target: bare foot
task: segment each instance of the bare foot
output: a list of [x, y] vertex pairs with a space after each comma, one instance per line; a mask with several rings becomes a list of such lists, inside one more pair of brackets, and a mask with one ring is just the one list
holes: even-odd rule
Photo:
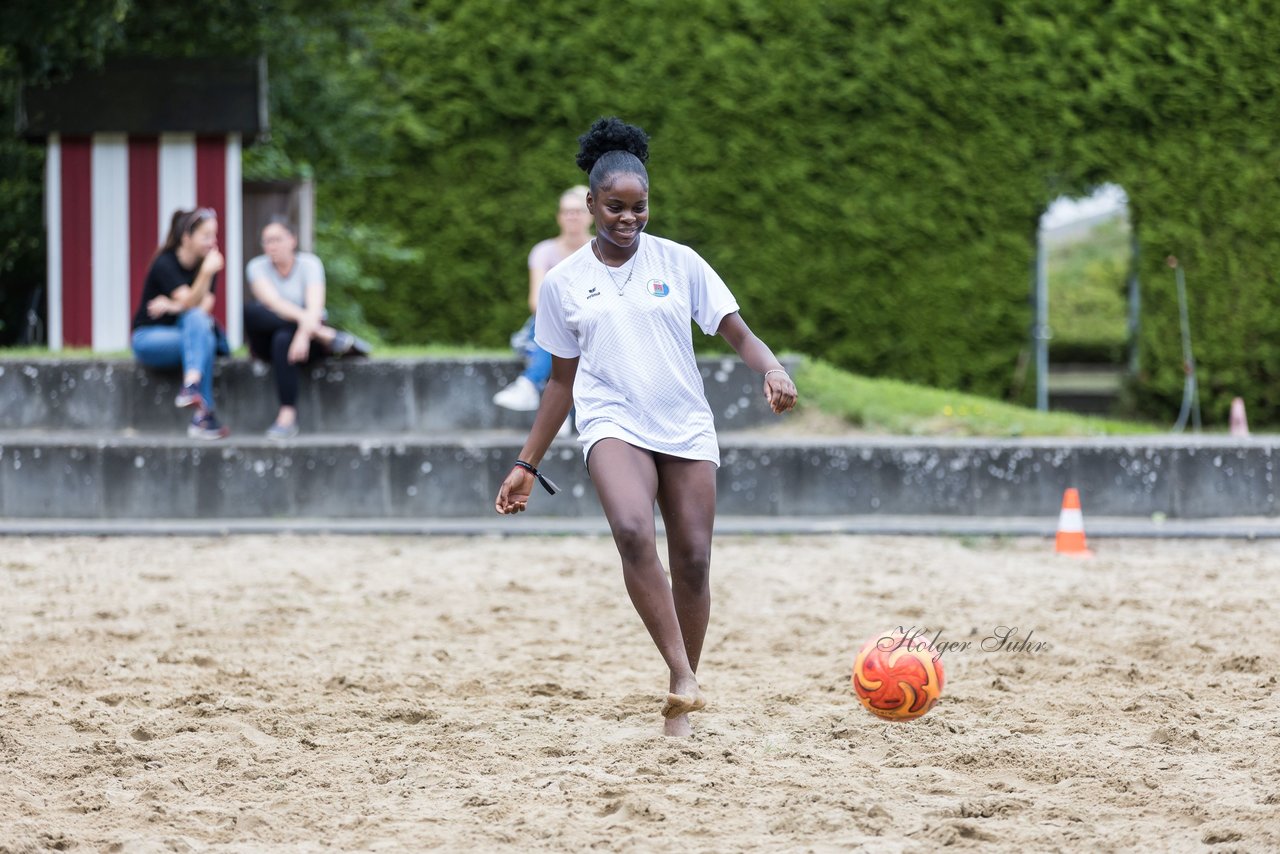
[[693, 711], [701, 710], [705, 705], [705, 699], [695, 676], [691, 673], [686, 676], [678, 677], [673, 674], [669, 684], [668, 693], [661, 711], [663, 717], [668, 719], [675, 718]]
[[688, 737], [692, 735], [692, 728], [687, 714], [682, 714], [673, 718], [668, 718], [664, 720], [664, 736], [671, 737]]
[[668, 693], [662, 708], [663, 718], [672, 719], [686, 715], [690, 712], [699, 711], [705, 707], [705, 697], [696, 687], [692, 694], [686, 694]]

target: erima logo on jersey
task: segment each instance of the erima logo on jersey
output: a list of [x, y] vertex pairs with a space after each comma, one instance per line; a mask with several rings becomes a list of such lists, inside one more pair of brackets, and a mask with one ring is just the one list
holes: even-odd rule
[[646, 288], [649, 294], [656, 297], [666, 297], [670, 292], [670, 288], [664, 281], [657, 279], [651, 279], [646, 284]]
[[596, 287], [591, 287], [588, 292], [586, 299], [590, 300], [589, 299], [593, 297], [599, 296], [600, 294]]

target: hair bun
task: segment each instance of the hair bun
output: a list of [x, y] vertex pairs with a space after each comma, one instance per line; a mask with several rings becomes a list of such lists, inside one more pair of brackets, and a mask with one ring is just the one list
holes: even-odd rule
[[646, 162], [649, 154], [648, 143], [648, 136], [644, 130], [636, 126], [628, 124], [616, 117], [598, 118], [586, 133], [579, 137], [580, 148], [576, 160], [577, 165], [588, 173], [600, 157], [609, 151], [624, 151], [633, 155], [642, 163]]

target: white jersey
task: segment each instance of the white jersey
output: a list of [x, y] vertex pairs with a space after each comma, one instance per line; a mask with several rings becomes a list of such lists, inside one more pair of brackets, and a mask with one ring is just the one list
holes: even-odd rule
[[556, 357], [580, 357], [574, 388], [576, 419], [585, 456], [598, 440], [613, 437], [652, 451], [686, 458], [708, 460], [720, 465], [713, 418], [693, 351], [690, 318], [708, 335], [715, 335], [724, 316], [739, 310], [736, 301], [718, 274], [692, 248], [641, 232], [637, 251], [623, 267], [609, 268], [597, 258], [589, 242], [550, 271], [542, 284], [535, 326], [536, 343]]

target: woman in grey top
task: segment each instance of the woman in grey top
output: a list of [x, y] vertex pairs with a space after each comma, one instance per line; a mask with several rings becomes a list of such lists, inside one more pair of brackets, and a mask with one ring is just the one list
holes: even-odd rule
[[325, 277], [323, 265], [316, 255], [298, 251], [296, 234], [285, 218], [273, 217], [262, 231], [263, 254], [252, 259], [247, 266], [246, 276], [254, 300], [245, 305], [245, 330], [251, 353], [273, 366], [280, 408], [276, 419], [265, 435], [274, 439], [286, 439], [297, 435], [298, 366], [329, 355], [367, 355], [371, 349], [367, 343], [349, 333], [337, 330], [325, 323]]

